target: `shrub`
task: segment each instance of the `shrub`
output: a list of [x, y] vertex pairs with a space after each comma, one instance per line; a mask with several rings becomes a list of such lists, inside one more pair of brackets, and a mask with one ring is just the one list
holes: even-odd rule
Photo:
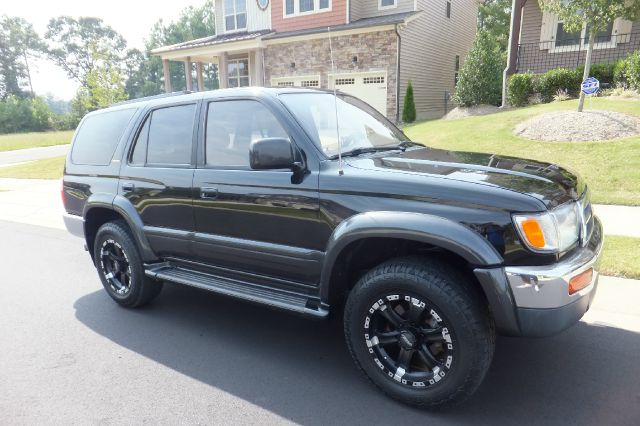
[[548, 72], [539, 76], [535, 85], [536, 86], [536, 90], [540, 95], [543, 102], [550, 102], [559, 90], [566, 90], [569, 96], [577, 96], [579, 92], [582, 79], [582, 75], [577, 70], [573, 70], [560, 68], [548, 71]]
[[640, 52], [636, 51], [628, 57], [626, 58], [625, 75], [628, 86], [630, 88], [637, 91], [640, 91]]
[[508, 103], [513, 106], [519, 107], [527, 105], [529, 98], [534, 94], [533, 74], [529, 73], [525, 73], [523, 74], [515, 74], [510, 77], [508, 83], [507, 91]]
[[[590, 71], [590, 76], [598, 79], [600, 83], [611, 84], [614, 82], [614, 64], [592, 64]], [[582, 65], [576, 68], [578, 75], [583, 76], [584, 72], [584, 66]]]
[[473, 45], [461, 69], [454, 99], [460, 106], [472, 106], [482, 104], [499, 105], [501, 100], [502, 71], [505, 64], [505, 59], [496, 42], [486, 32], [480, 31], [477, 35]]
[[628, 62], [624, 59], [616, 61], [613, 67], [613, 82], [614, 86], [623, 88], [627, 88], [627, 82], [626, 78], [627, 68]]
[[554, 96], [553, 101], [556, 102], [560, 102], [565, 101], [570, 99], [570, 97], [567, 92], [566, 89], [559, 89]]
[[409, 81], [407, 86], [406, 93], [404, 100], [402, 116], [402, 121], [405, 123], [413, 123], [416, 119], [416, 111], [411, 81]]

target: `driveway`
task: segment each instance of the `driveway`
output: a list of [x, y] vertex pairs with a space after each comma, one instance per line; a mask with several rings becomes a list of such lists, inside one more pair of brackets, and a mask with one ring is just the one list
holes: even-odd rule
[[560, 335], [545, 339], [499, 338], [492, 367], [477, 394], [461, 407], [431, 413], [401, 405], [383, 396], [362, 377], [347, 354], [339, 322], [316, 322], [189, 288], [167, 285], [154, 304], [139, 310], [121, 309], [104, 293], [81, 240], [57, 229], [0, 221], [2, 272], [0, 280], [0, 409], [2, 424], [277, 424], [486, 425], [570, 424], [583, 425], [637, 425], [640, 413], [640, 287], [636, 281], [603, 278], [594, 305], [583, 321]]
[[0, 152], [0, 166], [30, 161], [39, 159], [57, 157], [66, 155], [70, 147], [69, 143], [64, 145], [59, 145], [44, 147], [32, 148]]

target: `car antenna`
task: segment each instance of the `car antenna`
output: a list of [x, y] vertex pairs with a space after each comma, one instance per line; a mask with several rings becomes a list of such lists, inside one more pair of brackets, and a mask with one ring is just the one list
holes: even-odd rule
[[326, 27], [329, 35], [329, 46], [332, 72], [334, 81], [333, 96], [334, 94], [334, 105], [336, 126], [336, 130], [338, 142], [338, 149], [339, 171], [339, 176], [344, 174], [343, 168], [342, 155], [342, 143], [340, 135], [338, 116], [337, 94], [336, 83], [336, 76], [335, 65], [333, 55], [332, 44], [332, 40], [330, 27]]

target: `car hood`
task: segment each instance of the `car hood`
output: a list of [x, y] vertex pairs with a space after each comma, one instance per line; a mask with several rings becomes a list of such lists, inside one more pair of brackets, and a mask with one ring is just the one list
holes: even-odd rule
[[580, 177], [567, 169], [554, 164], [519, 158], [480, 153], [450, 151], [430, 148], [412, 148], [405, 151], [394, 151], [376, 154], [369, 157], [356, 157], [344, 159], [349, 165], [361, 169], [419, 174], [478, 184], [494, 186], [529, 195], [542, 201], [549, 209], [569, 201], [578, 199], [584, 190], [584, 183]]

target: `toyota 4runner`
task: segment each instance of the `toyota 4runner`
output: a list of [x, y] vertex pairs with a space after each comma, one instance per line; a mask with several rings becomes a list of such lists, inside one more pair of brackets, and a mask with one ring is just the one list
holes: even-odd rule
[[496, 333], [520, 336], [545, 336], [557, 333], [578, 321], [590, 306], [596, 290], [603, 237], [600, 221], [592, 214], [588, 188], [579, 176], [554, 164], [486, 154], [432, 149], [410, 141], [401, 131], [371, 107], [350, 96], [314, 90], [245, 88], [155, 97], [125, 103], [88, 114], [78, 127], [66, 163], [63, 181], [64, 219], [69, 231], [83, 238], [105, 289], [118, 304], [132, 308], [146, 304], [160, 293], [163, 282], [182, 284], [316, 318], [343, 314], [346, 342], [356, 364], [374, 384], [390, 396], [410, 404], [433, 406], [459, 402], [477, 390], [491, 363]]

